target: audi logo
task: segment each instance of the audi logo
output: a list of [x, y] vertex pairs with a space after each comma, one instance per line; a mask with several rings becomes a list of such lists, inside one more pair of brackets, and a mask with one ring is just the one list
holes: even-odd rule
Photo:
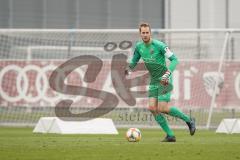
[[[50, 88], [48, 79], [51, 72], [57, 68], [57, 66], [52, 64], [47, 65], [43, 67], [33, 64], [27, 64], [24, 66], [20, 66], [15, 64], [11, 64], [3, 67], [0, 71], [0, 97], [4, 100], [11, 103], [18, 102], [23, 100], [29, 103], [34, 103], [40, 101], [38, 100], [43, 100], [47, 102], [52, 104], [66, 97], [66, 95], [59, 93], [54, 91]], [[83, 70], [80, 68], [74, 69], [74, 78], [76, 75], [78, 81], [81, 80], [81, 86], [87, 86], [86, 82], [82, 81], [84, 74]], [[77, 101], [81, 99], [81, 96], [71, 96], [72, 100]], [[50, 97], [49, 94], [51, 93], [53, 94]], [[64, 75], [60, 77], [64, 78]], [[66, 78], [66, 80], [70, 80], [68, 79]], [[16, 74], [9, 74], [14, 73]]]

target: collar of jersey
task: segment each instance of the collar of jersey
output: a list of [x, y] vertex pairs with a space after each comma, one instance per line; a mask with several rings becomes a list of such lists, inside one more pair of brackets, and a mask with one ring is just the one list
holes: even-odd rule
[[146, 47], [149, 47], [153, 42], [152, 38], [149, 43], [145, 44], [147, 43], [143, 42]]

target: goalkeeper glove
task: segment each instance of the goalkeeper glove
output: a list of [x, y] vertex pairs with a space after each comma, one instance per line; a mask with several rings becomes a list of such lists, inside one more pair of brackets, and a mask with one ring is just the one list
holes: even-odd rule
[[161, 78], [160, 84], [161, 83], [163, 85], [168, 85], [171, 74], [171, 73], [168, 69]]

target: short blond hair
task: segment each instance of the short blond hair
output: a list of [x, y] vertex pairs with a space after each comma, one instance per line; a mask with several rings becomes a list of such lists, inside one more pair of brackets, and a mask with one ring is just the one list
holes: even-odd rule
[[151, 28], [149, 24], [145, 22], [144, 22], [140, 24], [139, 27], [139, 32], [141, 32], [141, 28], [144, 27], [149, 27], [149, 28], [151, 32]]

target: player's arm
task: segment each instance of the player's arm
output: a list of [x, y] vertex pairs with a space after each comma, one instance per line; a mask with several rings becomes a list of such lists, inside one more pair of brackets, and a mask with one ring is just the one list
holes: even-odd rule
[[128, 67], [125, 71], [125, 75], [126, 73], [128, 75], [130, 71], [134, 69], [141, 57], [141, 56], [137, 48], [137, 46], [134, 50], [134, 54], [130, 62]]
[[178, 59], [172, 51], [167, 47], [166, 46], [164, 50], [165, 52], [165, 57], [169, 59], [171, 61], [168, 67], [168, 69], [165, 73], [161, 78], [161, 83], [165, 85], [167, 85], [170, 77], [172, 73], [176, 68], [177, 64], [179, 63]]
[[175, 70], [178, 63], [179, 63], [178, 59], [172, 51], [167, 47], [165, 49], [165, 57], [166, 57], [171, 61], [169, 65], [168, 69], [171, 73]]

